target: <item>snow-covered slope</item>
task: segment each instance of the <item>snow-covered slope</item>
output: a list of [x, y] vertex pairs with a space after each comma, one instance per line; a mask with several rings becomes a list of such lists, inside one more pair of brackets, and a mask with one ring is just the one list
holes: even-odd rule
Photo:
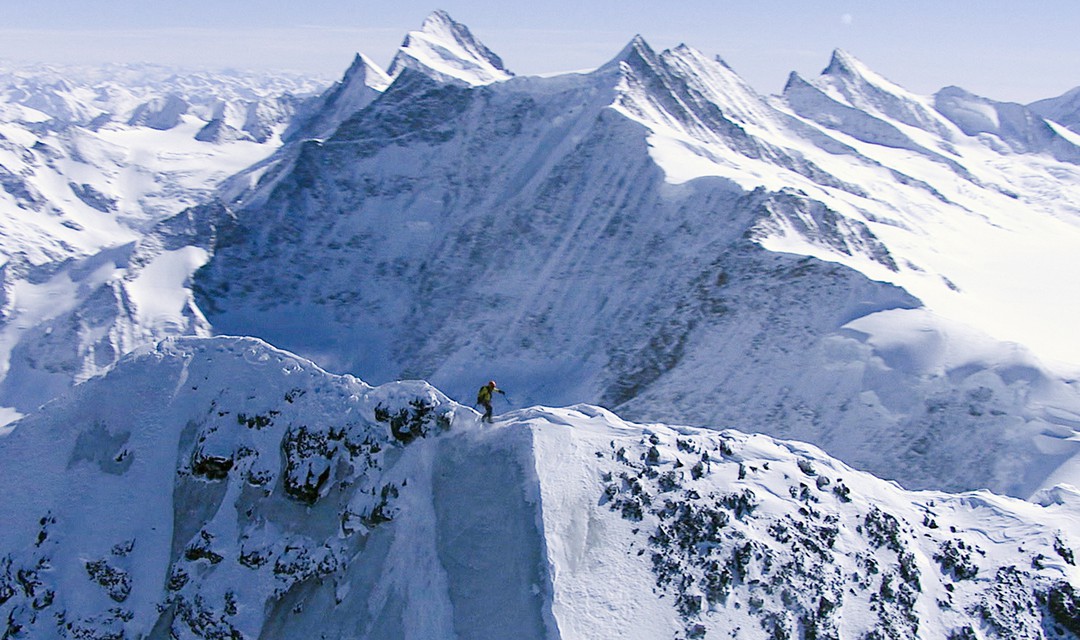
[[[235, 196], [196, 282], [196, 300], [218, 332], [258, 336], [303, 354], [335, 371], [350, 371], [376, 382], [419, 376], [464, 399], [492, 374], [526, 402], [560, 405], [587, 401], [617, 408], [632, 418], [771, 431], [819, 445], [852, 464], [913, 487], [984, 488], [1025, 496], [1054, 479], [1074, 479], [1080, 400], [1074, 381], [1044, 362], [1057, 357], [1074, 370], [1080, 349], [1068, 318], [1079, 312], [1080, 284], [1063, 278], [1080, 246], [1080, 170], [1033, 147], [1016, 146], [1017, 125], [967, 132], [955, 123], [964, 105], [995, 105], [971, 96], [937, 109], [933, 98], [912, 95], [839, 51], [820, 79], [793, 78], [782, 98], [760, 97], [725, 64], [684, 46], [658, 53], [637, 37], [616, 58], [593, 73], [513, 79], [476, 86], [405, 67], [381, 96], [343, 122], [329, 138], [288, 144], [255, 188]], [[1069, 137], [1055, 133], [1054, 144], [1069, 150]]]
[[1038, 504], [981, 494], [911, 493], [843, 465], [812, 447], [742, 433], [627, 423], [599, 407], [533, 408], [507, 413], [490, 426], [422, 381], [371, 387], [354, 378], [330, 375], [302, 359], [249, 338], [175, 339], [138, 352], [17, 424], [0, 446], [0, 623], [9, 637], [154, 638], [310, 637], [314, 628], [322, 638], [850, 638], [1078, 638], [1080, 494], [1065, 486], [1043, 493]]
[[205, 200], [222, 180], [272, 153], [301, 96], [321, 88], [321, 81], [286, 75], [186, 73], [152, 66], [113, 66], [102, 68], [54, 67], [0, 68], [0, 249], [6, 257], [22, 253], [33, 265], [83, 255], [131, 240], [157, 222]]
[[[1080, 402], [1073, 374], [1080, 350], [1070, 319], [1080, 312], [1080, 283], [1066, 278], [1080, 243], [1075, 135], [1024, 110], [949, 88], [932, 97], [913, 95], [839, 50], [819, 79], [792, 77], [782, 97], [761, 97], [724, 63], [684, 46], [656, 53], [639, 37], [594, 73], [511, 79], [496, 56], [446, 13], [436, 12], [404, 43], [388, 76], [360, 55], [340, 82], [301, 107], [283, 149], [226, 180], [216, 193], [227, 204], [201, 206], [169, 219], [183, 204], [200, 200], [222, 176], [276, 145], [276, 133], [259, 145], [237, 117], [245, 80], [176, 75], [158, 95], [93, 82], [39, 81], [8, 104], [9, 198], [11, 258], [4, 269], [0, 404], [25, 413], [76, 381], [101, 373], [127, 350], [168, 335], [253, 334], [374, 382], [422, 376], [462, 399], [493, 374], [523, 401], [550, 404], [603, 403], [637, 420], [736, 426], [814, 442], [852, 464], [914, 487], [989, 488], [1023, 497], [1057, 480], [1078, 482]], [[136, 161], [105, 154], [99, 140], [104, 135], [122, 137]], [[264, 111], [287, 81], [264, 80], [255, 96]], [[181, 151], [142, 155], [151, 140]], [[114, 105], [116, 117], [100, 118], [104, 104]], [[203, 99], [217, 82], [222, 99]]]
[[[438, 11], [406, 39], [387, 75], [359, 55], [340, 83], [301, 105], [288, 95], [307, 80], [180, 75], [140, 85], [146, 69], [112, 69], [115, 81], [6, 71], [0, 122], [0, 421], [0, 452], [0, 624], [5, 638], [196, 638], [279, 637], [376, 638], [1079, 638], [1080, 394], [1068, 371], [1080, 362], [1073, 326], [1080, 285], [1068, 279], [1080, 244], [1078, 136], [1040, 112], [948, 88], [931, 97], [911, 94], [839, 50], [819, 79], [792, 76], [782, 97], [761, 97], [726, 64], [685, 46], [657, 53], [640, 37], [594, 73], [517, 79], [464, 27]], [[421, 379], [467, 401], [493, 375], [519, 407], [539, 401], [571, 407], [509, 410], [492, 426]], [[251, 338], [209, 337], [213, 332], [256, 335], [383, 385], [373, 387]], [[990, 488], [1032, 500], [977, 493], [910, 492], [849, 465], [916, 487]], [[582, 400], [617, 408], [631, 423]]]
[[977, 137], [981, 134], [990, 134], [997, 140], [1006, 144], [1010, 150], [1019, 153], [1045, 153], [1063, 162], [1080, 165], [1080, 148], [1077, 144], [1078, 136], [1061, 133], [1034, 111], [1019, 104], [998, 102], [976, 96], [957, 87], [948, 87], [935, 94], [935, 108], [959, 127], [966, 135]]

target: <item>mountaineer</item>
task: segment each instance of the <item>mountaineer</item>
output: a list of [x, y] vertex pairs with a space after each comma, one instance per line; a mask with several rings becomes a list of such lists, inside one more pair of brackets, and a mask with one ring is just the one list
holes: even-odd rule
[[477, 399], [476, 404], [482, 405], [485, 410], [482, 420], [491, 424], [493, 411], [492, 402], [494, 393], [498, 393], [505, 396], [505, 392], [497, 387], [495, 381], [491, 380], [485, 385], [480, 388], [477, 394]]

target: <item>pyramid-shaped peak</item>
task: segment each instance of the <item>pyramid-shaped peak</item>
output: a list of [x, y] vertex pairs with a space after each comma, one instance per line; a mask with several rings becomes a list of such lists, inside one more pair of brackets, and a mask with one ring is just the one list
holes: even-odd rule
[[321, 139], [329, 137], [345, 120], [371, 103], [390, 85], [391, 79], [378, 65], [362, 54], [357, 53], [352, 62], [340, 81], [335, 83], [314, 100], [310, 101], [302, 112], [298, 114], [284, 134], [284, 140], [315, 138]]
[[452, 29], [456, 27], [465, 28], [464, 25], [457, 22], [444, 10], [440, 9], [435, 9], [424, 21], [421, 27], [421, 31], [431, 33], [436, 32], [441, 29]]
[[624, 61], [634, 55], [638, 55], [655, 56], [655, 52], [639, 33], [631, 39], [614, 58], [612, 62]]
[[906, 100], [913, 100], [915, 96], [899, 85], [886, 78], [850, 53], [841, 49], [835, 49], [829, 64], [822, 73], [822, 77], [827, 80], [832, 80], [831, 84], [846, 86], [853, 91], [855, 87], [863, 87], [857, 91], [864, 91], [871, 87], [876, 91], [882, 91], [899, 96]]
[[859, 60], [854, 56], [845, 50], [837, 48], [833, 52], [829, 64], [823, 72], [826, 75], [863, 75], [867, 69], [866, 65]]
[[361, 53], [357, 53], [343, 78], [343, 83], [348, 84], [357, 81], [378, 91], [383, 91], [390, 83], [390, 78], [377, 64]]
[[514, 75], [504, 67], [502, 59], [477, 39], [465, 25], [456, 21], [444, 10], [436, 10], [426, 18], [419, 30], [410, 32], [405, 38], [389, 69], [390, 76], [395, 77], [407, 68], [419, 71], [439, 81], [481, 85], [508, 79]]
[[789, 75], [782, 92], [784, 94], [797, 89], [802, 89], [809, 86], [812, 86], [810, 82], [803, 78], [798, 72], [792, 71]]
[[616, 68], [622, 63], [630, 63], [635, 60], [644, 60], [650, 65], [655, 64], [657, 57], [656, 53], [641, 35], [635, 35], [612, 60], [601, 67], [598, 71], [602, 71], [609, 69]]

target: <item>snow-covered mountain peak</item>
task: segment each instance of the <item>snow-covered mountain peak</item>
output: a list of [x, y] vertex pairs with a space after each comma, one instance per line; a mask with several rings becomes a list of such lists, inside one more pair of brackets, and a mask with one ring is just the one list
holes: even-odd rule
[[291, 123], [283, 136], [284, 140], [289, 141], [299, 139], [321, 139], [329, 137], [343, 121], [369, 104], [391, 84], [392, 80], [378, 65], [361, 53], [357, 53], [352, 63], [341, 79], [317, 97], [305, 103]]
[[784, 136], [782, 120], [786, 118], [753, 90], [734, 70], [718, 58], [712, 58], [685, 44], [657, 53], [638, 35], [600, 72], [618, 68], [620, 75], [613, 106], [628, 117], [646, 126], [652, 133], [650, 140], [653, 156], [672, 182], [683, 182], [708, 166], [716, 166], [718, 147], [742, 159], [724, 160], [723, 165], [785, 154], [774, 146]]
[[882, 76], [852, 54], [842, 49], [835, 49], [826, 68], [822, 71], [819, 81], [831, 87], [838, 89], [842, 95], [850, 100], [853, 106], [859, 107], [861, 101], [869, 92], [881, 92], [904, 97], [917, 97], [905, 89]]
[[853, 55], [845, 50], [837, 48], [832, 53], [828, 66], [824, 69], [823, 74], [837, 76], [864, 76], [872, 73], [868, 67]]
[[463, 25], [457, 22], [445, 10], [437, 9], [424, 19], [419, 32], [435, 36], [442, 34], [449, 34], [459, 29], [464, 29], [468, 31]]
[[955, 130], [933, 109], [928, 98], [913, 93], [884, 77], [851, 54], [841, 49], [835, 49], [828, 65], [813, 84], [840, 103], [882, 117], [922, 129], [944, 138], [950, 138]]
[[689, 86], [706, 100], [722, 109], [725, 115], [744, 124], [767, 127], [775, 117], [774, 110], [768, 107], [760, 95], [731, 67], [719, 56], [711, 57], [685, 44], [681, 44], [676, 47], [661, 53], [660, 57], [668, 67], [677, 73]]
[[360, 83], [378, 91], [384, 91], [389, 85], [392, 79], [379, 66], [362, 53], [357, 53], [352, 63], [344, 75], [343, 80], [344, 84]]
[[780, 94], [786, 96], [790, 90], [797, 90], [813, 86], [812, 83], [796, 71], [789, 72], [788, 78]]
[[445, 11], [437, 10], [426, 19], [419, 30], [408, 33], [389, 68], [390, 77], [397, 77], [406, 68], [414, 69], [443, 82], [461, 83], [472, 86], [478, 86], [508, 79], [515, 74], [506, 69], [501, 59], [472, 34], [466, 26], [453, 20]]
[[600, 67], [595, 73], [600, 74], [628, 66], [633, 66], [635, 61], [643, 61], [650, 65], [656, 65], [657, 56], [655, 52], [642, 36], [638, 33], [611, 60]]

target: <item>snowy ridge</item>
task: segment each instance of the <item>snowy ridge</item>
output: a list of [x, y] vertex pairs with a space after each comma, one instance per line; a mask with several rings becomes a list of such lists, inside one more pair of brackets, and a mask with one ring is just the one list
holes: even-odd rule
[[423, 23], [420, 30], [409, 33], [392, 61], [388, 72], [391, 77], [397, 77], [405, 69], [414, 69], [441, 81], [464, 83], [471, 86], [483, 85], [508, 79], [514, 75], [504, 67], [501, 59], [473, 36], [467, 27], [455, 21], [444, 11], [439, 10], [432, 13]]
[[1080, 163], [1080, 149], [1074, 140], [1058, 133], [1034, 111], [1017, 103], [1001, 103], [976, 96], [957, 87], [948, 87], [935, 94], [935, 108], [952, 121], [968, 136], [978, 136], [982, 134], [991, 134], [1006, 144], [1012, 151], [1020, 153], [1046, 153], [1060, 161], [1075, 164]]
[[423, 382], [393, 383], [373, 388], [351, 377], [328, 375], [313, 364], [250, 338], [176, 339], [136, 352], [110, 371], [18, 423], [0, 450], [0, 512], [0, 617], [6, 633], [42, 637], [297, 637], [316, 625], [324, 637], [415, 638], [489, 637], [566, 638], [748, 637], [1033, 637], [1078, 638], [1080, 494], [1065, 486], [1045, 494], [1042, 506], [987, 494], [910, 493], [832, 460], [816, 448], [743, 433], [631, 424], [598, 407], [533, 408], [507, 413], [491, 427]]

